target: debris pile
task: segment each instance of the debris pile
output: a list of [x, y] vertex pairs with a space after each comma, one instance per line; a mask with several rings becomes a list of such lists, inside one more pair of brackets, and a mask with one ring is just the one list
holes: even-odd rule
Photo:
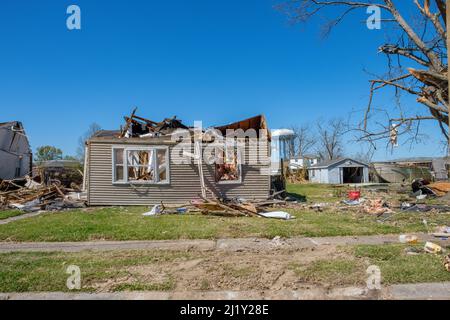
[[26, 176], [24, 179], [4, 180], [0, 182], [0, 207], [17, 209], [29, 212], [44, 210], [48, 211], [59, 210], [71, 208], [79, 208], [85, 206], [85, 200], [77, 190], [69, 189], [55, 183], [48, 186], [37, 182]]
[[441, 197], [445, 195], [450, 192], [450, 182], [436, 182], [432, 183], [425, 179], [415, 179], [411, 185], [414, 197], [415, 196], [428, 195], [437, 197]]
[[376, 199], [370, 200], [368, 200], [364, 203], [363, 208], [364, 213], [373, 214], [380, 216], [386, 213], [393, 213], [393, 212], [388, 203], [384, 199], [380, 198]]
[[145, 138], [148, 137], [156, 137], [172, 133], [175, 129], [188, 129], [188, 126], [183, 125], [181, 121], [176, 119], [176, 115], [172, 118], [167, 118], [160, 122], [156, 122], [136, 115], [137, 108], [135, 108], [129, 117], [124, 117], [125, 121], [125, 126], [121, 129], [119, 137], [121, 138], [126, 137], [126, 138], [137, 137]]
[[444, 267], [446, 270], [446, 271], [450, 272], [450, 255], [447, 255], [444, 259]]
[[81, 190], [81, 186], [83, 181], [83, 172], [81, 171], [82, 167], [80, 162], [75, 160], [53, 160], [49, 161], [45, 161], [38, 164], [40, 165], [33, 167], [33, 174], [34, 180], [41, 182], [46, 185], [51, 185], [56, 183], [57, 185], [62, 186], [73, 189]]
[[[212, 215], [227, 216], [235, 217], [244, 216], [261, 216], [271, 218], [278, 218], [275, 216], [267, 215], [266, 208], [272, 204], [277, 202], [267, 201], [262, 202], [253, 201], [249, 201], [245, 199], [240, 198], [223, 200], [215, 198], [211, 199], [202, 196], [200, 202], [199, 200], [190, 202], [204, 214]], [[286, 220], [287, 219], [291, 218], [288, 214], [284, 216]]]

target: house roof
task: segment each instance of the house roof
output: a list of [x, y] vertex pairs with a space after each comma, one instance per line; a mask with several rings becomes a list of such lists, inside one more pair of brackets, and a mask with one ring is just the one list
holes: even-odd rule
[[369, 165], [365, 163], [360, 161], [349, 158], [340, 158], [336, 159], [324, 161], [310, 167], [312, 169], [327, 168], [341, 163], [347, 161], [351, 161], [359, 164], [363, 166], [367, 166]]
[[0, 123], [0, 127], [5, 127], [9, 129], [10, 127], [14, 127], [17, 130], [23, 130], [23, 126], [21, 122], [17, 121], [9, 121], [11, 122], [6, 122]]
[[258, 135], [260, 129], [265, 130], [266, 130], [268, 138], [270, 139], [271, 138], [271, 134], [268, 128], [267, 123], [265, 116], [261, 114], [257, 116], [242, 120], [236, 122], [221, 126], [215, 126], [214, 128], [222, 132], [223, 135], [226, 136], [226, 130], [233, 129], [231, 130], [236, 130], [241, 129], [244, 131], [251, 129], [257, 130], [256, 131]]
[[[193, 134], [193, 129], [183, 125], [180, 120], [170, 119], [170, 124], [174, 124], [173, 128], [168, 125], [162, 128], [161, 132], [158, 131], [154, 136], [144, 134], [139, 137], [138, 136], [126, 138], [121, 137], [121, 130], [100, 130], [88, 140], [103, 141], [118, 141], [125, 142], [148, 141], [173, 142], [170, 135], [178, 128], [184, 128], [190, 130]], [[267, 130], [266, 131], [270, 140], [270, 133], [267, 126], [267, 122], [263, 114], [250, 118], [226, 125], [213, 127], [218, 130], [224, 135], [226, 135], [226, 130], [231, 129], [238, 130], [236, 129], [241, 129], [245, 131], [249, 129], [255, 129], [258, 135], [259, 133], [259, 129]], [[167, 119], [160, 123], [165, 125], [168, 120]], [[139, 117], [138, 117], [140, 119], [144, 119]]]

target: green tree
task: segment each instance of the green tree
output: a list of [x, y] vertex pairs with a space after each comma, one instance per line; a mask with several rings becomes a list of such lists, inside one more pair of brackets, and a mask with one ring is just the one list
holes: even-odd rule
[[40, 162], [52, 160], [58, 160], [62, 159], [62, 150], [53, 146], [41, 146], [36, 149], [35, 160], [35, 161], [39, 163]]

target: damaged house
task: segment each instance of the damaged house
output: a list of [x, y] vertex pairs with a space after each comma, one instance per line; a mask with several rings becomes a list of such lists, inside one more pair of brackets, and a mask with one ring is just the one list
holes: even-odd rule
[[26, 135], [22, 123], [18, 121], [14, 121], [12, 122], [0, 123], [0, 180], [9, 180], [22, 177], [27, 174], [30, 174], [32, 167], [32, 153], [27, 136]]
[[[156, 122], [137, 116], [134, 110], [130, 117], [125, 117], [125, 126], [118, 131], [100, 131], [87, 142], [87, 153], [85, 174], [88, 205], [135, 205], [170, 204], [182, 204], [198, 199], [208, 197], [224, 199], [243, 198], [250, 200], [266, 200], [270, 193], [270, 136], [265, 119], [262, 115], [223, 126], [206, 129], [188, 127], [175, 117]], [[256, 152], [254, 140], [240, 136], [221, 140], [231, 132], [257, 133], [258, 147]]]

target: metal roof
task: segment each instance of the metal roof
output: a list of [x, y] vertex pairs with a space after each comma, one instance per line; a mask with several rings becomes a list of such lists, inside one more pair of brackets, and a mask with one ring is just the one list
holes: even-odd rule
[[349, 161], [355, 162], [364, 166], [368, 166], [369, 165], [365, 163], [360, 161], [349, 158], [340, 158], [336, 159], [324, 161], [310, 167], [311, 169], [318, 168], [327, 168], [334, 165], [338, 164], [342, 162]]

